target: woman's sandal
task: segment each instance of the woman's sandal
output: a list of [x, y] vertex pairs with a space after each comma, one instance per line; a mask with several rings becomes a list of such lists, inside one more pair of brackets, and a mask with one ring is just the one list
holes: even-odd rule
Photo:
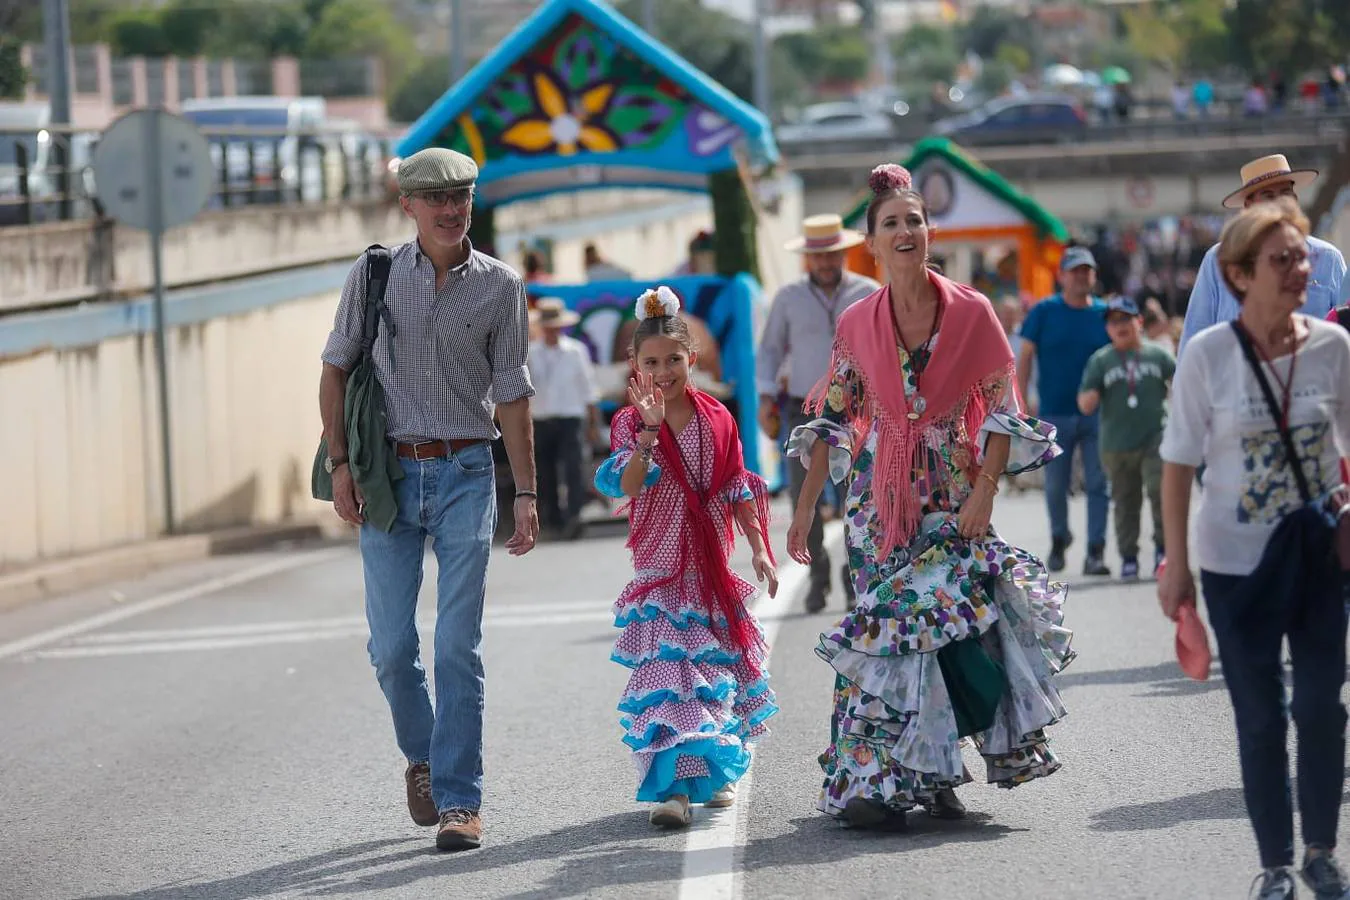
[[735, 803], [736, 797], [736, 785], [732, 782], [715, 791], [711, 799], [703, 804], [705, 808], [716, 809], [731, 807]]

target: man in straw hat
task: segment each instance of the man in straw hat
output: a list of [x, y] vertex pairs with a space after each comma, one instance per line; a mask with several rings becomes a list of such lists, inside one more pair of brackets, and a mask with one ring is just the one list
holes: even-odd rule
[[[367, 272], [359, 261], [347, 279], [323, 356], [320, 402], [335, 508], [341, 518], [360, 527], [371, 662], [390, 707], [398, 746], [406, 759], [405, 784], [408, 809], [416, 824], [438, 827], [436, 845], [445, 851], [477, 848], [481, 840], [483, 667], [480, 650], [486, 574], [497, 513], [492, 442], [499, 436], [493, 413], [499, 418], [516, 490], [515, 531], [505, 544], [512, 556], [531, 550], [538, 531], [529, 397], [534, 393], [526, 366], [528, 326], [525, 286], [511, 267], [474, 249], [467, 237], [478, 170], [472, 158], [445, 148], [429, 148], [405, 158], [397, 170], [401, 209], [416, 223], [417, 237], [390, 249], [391, 262], [372, 357], [388, 415], [384, 435], [397, 462], [392, 483], [398, 512], [387, 530], [368, 519], [360, 486], [352, 480], [344, 413], [347, 375], [362, 356]], [[420, 656], [416, 611], [428, 536], [438, 561], [433, 657], [435, 685], [434, 704]]]
[[[1319, 173], [1312, 169], [1292, 169], [1284, 155], [1274, 154], [1251, 161], [1240, 169], [1241, 186], [1224, 199], [1223, 206], [1229, 209], [1239, 209], [1285, 196], [1298, 198], [1297, 191], [1312, 184]], [[1205, 255], [1191, 293], [1178, 350], [1178, 358], [1184, 353], [1188, 341], [1202, 330], [1217, 323], [1232, 321], [1239, 316], [1240, 304], [1228, 288], [1219, 270], [1217, 255], [1218, 247], [1216, 243]], [[1312, 270], [1302, 313], [1324, 318], [1342, 296], [1346, 264], [1341, 252], [1332, 244], [1311, 235], [1306, 240]]]
[[[576, 325], [581, 318], [558, 298], [542, 297], [530, 314], [540, 337], [529, 345], [528, 366], [536, 392], [532, 400], [541, 526], [558, 531], [569, 540], [581, 535], [580, 513], [589, 498], [584, 468], [597, 439], [597, 391], [589, 350], [582, 342], [566, 334], [566, 330]], [[560, 480], [566, 492], [565, 503], [560, 503], [559, 489]]]
[[[787, 249], [804, 254], [807, 275], [781, 288], [775, 296], [760, 342], [757, 359], [757, 383], [760, 396], [759, 421], [762, 429], [773, 439], [782, 439], [780, 376], [785, 376], [788, 431], [811, 420], [802, 409], [808, 392], [826, 373], [839, 317], [845, 309], [881, 287], [875, 280], [845, 270], [845, 250], [865, 241], [861, 233], [844, 227], [839, 215], [817, 215], [803, 220], [803, 234], [786, 244]], [[823, 523], [816, 515], [808, 535], [808, 548], [812, 557], [810, 587], [805, 601], [808, 612], [823, 610], [830, 588], [830, 560], [823, 547]], [[806, 467], [792, 462], [789, 466], [789, 493], [794, 507], [805, 479]], [[850, 591], [846, 564], [842, 580], [846, 597]]]

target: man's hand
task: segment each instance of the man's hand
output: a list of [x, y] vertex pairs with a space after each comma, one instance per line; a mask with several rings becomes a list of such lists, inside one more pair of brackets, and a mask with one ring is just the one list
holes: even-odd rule
[[510, 555], [519, 556], [529, 552], [535, 545], [539, 531], [536, 498], [525, 496], [516, 498], [513, 509], [515, 527], [513, 535], [508, 539], [505, 545]]
[[758, 411], [758, 424], [765, 435], [771, 440], [778, 440], [781, 425], [781, 412], [775, 399], [768, 396], [761, 396]]
[[332, 474], [334, 509], [342, 520], [356, 526], [362, 525], [364, 521], [364, 498], [351, 473], [349, 465], [344, 463], [335, 468]]

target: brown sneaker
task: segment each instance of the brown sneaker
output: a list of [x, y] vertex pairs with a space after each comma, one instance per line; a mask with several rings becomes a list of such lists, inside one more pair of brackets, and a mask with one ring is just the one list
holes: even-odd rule
[[437, 825], [441, 819], [432, 798], [430, 766], [427, 762], [409, 764], [405, 774], [408, 808], [414, 822], [419, 826], [428, 827]]
[[439, 814], [439, 828], [436, 840], [437, 849], [447, 851], [475, 849], [481, 846], [482, 824], [478, 811], [463, 809], [454, 809]]

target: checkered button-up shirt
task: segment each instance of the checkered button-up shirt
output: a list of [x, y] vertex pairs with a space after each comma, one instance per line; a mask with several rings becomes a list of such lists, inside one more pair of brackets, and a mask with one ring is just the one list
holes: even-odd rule
[[[450, 271], [438, 292], [434, 267], [415, 240], [391, 248], [392, 263], [385, 299], [394, 327], [393, 331], [382, 321], [373, 352], [377, 377], [386, 395], [389, 438], [400, 441], [468, 439], [496, 439], [499, 435], [493, 420], [494, 405], [534, 395], [526, 365], [528, 345], [528, 314], [524, 284], [517, 274], [502, 262], [471, 249], [468, 260]], [[321, 359], [349, 372], [360, 358], [366, 283], [364, 258], [355, 264], [343, 289], [334, 325]]]

